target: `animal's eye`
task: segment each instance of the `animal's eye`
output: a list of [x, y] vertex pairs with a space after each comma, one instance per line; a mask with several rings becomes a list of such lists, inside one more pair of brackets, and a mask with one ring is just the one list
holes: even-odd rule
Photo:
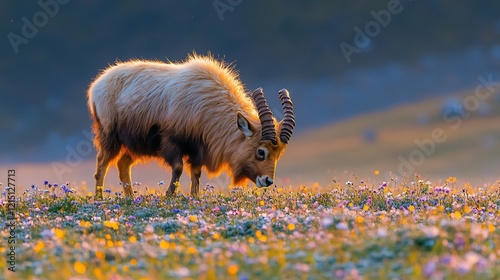
[[261, 160], [263, 160], [267, 158], [268, 154], [268, 150], [264, 148], [258, 148], [257, 151], [257, 158]]

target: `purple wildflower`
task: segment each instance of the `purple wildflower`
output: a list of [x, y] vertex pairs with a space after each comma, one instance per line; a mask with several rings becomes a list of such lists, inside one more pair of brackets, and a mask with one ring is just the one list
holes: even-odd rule
[[425, 265], [424, 268], [424, 275], [428, 277], [430, 277], [434, 272], [436, 268], [436, 264], [435, 261], [431, 261]]
[[61, 187], [61, 188], [63, 191], [63, 192], [67, 194], [67, 193], [71, 193], [72, 191], [72, 190], [68, 188], [64, 183]]

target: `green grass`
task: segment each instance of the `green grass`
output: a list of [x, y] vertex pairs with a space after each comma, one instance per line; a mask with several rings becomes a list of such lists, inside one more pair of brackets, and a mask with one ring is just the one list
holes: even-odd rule
[[[375, 185], [368, 185], [361, 181], [336, 183], [333, 187], [321, 188], [316, 185], [296, 187], [272, 187], [268, 189], [238, 188], [225, 192], [217, 192], [218, 187], [207, 186], [197, 199], [178, 194], [174, 197], [166, 197], [139, 189], [136, 200], [129, 200], [109, 193], [104, 201], [97, 202], [90, 196], [84, 196], [44, 186], [39, 189], [32, 189], [17, 198], [16, 219], [16, 273], [10, 272], [5, 261], [0, 262], [0, 279], [68, 279], [74, 276], [80, 279], [318, 279], [449, 279], [455, 277], [462, 279], [500, 279], [500, 242], [499, 223], [500, 189], [497, 184], [485, 189], [476, 189], [469, 185], [457, 183], [455, 178], [448, 178], [446, 185], [438, 186], [423, 180]], [[7, 239], [7, 198], [2, 196], [0, 213], [3, 237]], [[0, 249], [3, 258], [10, 251], [6, 242], [1, 242]]]

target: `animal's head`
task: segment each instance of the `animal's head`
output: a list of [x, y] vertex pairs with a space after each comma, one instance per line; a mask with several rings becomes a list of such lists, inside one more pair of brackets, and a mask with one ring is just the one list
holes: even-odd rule
[[[272, 184], [274, 180], [274, 176], [277, 162], [285, 150], [292, 135], [293, 129], [295, 125], [295, 120], [293, 110], [293, 105], [288, 92], [285, 88], [279, 91], [279, 97], [281, 101], [284, 113], [281, 122], [276, 120], [268, 106], [262, 90], [263, 89], [259, 88], [253, 92], [252, 97], [254, 101], [259, 115], [260, 126], [251, 124], [239, 111], [237, 115], [237, 123], [239, 130], [244, 134], [245, 138], [243, 145], [245, 147], [238, 152], [238, 161], [234, 176], [234, 182], [238, 182], [248, 178], [255, 183], [258, 187], [266, 187]], [[279, 137], [275, 137], [278, 133]]]

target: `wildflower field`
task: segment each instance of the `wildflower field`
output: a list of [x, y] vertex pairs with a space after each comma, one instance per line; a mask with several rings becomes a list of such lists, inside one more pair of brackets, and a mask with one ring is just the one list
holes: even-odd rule
[[463, 279], [500, 279], [500, 183], [481, 189], [451, 177], [439, 184], [416, 178], [397, 182], [366, 183], [362, 181], [332, 182], [331, 186], [273, 186], [266, 189], [248, 188], [235, 188], [227, 192], [208, 184], [196, 199], [182, 194], [169, 197], [136, 185], [136, 199], [124, 199], [120, 193], [106, 192], [105, 200], [95, 201], [91, 192], [83, 195], [66, 185], [44, 183], [17, 195], [15, 213], [15, 272], [9, 271], [8, 254], [11, 250], [7, 241], [10, 235], [8, 219], [11, 214], [7, 206], [7, 197], [4, 193], [0, 202], [2, 230], [0, 279], [318, 279], [449, 279], [456, 277]]

